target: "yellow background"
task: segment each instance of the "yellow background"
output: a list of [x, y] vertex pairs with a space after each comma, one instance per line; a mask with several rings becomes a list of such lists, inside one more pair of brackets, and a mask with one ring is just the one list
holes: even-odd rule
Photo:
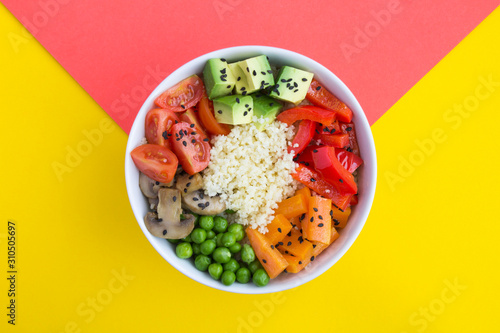
[[[0, 138], [1, 142], [0, 233], [0, 332], [138, 332], [161, 331], [274, 332], [492, 332], [500, 330], [499, 307], [500, 221], [498, 213], [500, 130], [500, 86], [493, 87], [487, 97], [482, 78], [500, 82], [500, 9], [495, 11], [400, 100], [372, 127], [378, 153], [379, 171], [377, 192], [370, 218], [355, 244], [332, 269], [306, 285], [275, 295], [246, 296], [217, 291], [186, 278], [163, 260], [146, 240], [132, 215], [124, 184], [124, 155], [127, 135], [115, 125], [104, 134], [101, 126], [109, 117], [34, 38], [24, 35], [22, 26], [4, 7], [0, 6]], [[16, 222], [18, 237], [17, 321], [15, 328], [7, 324], [6, 237], [8, 218]], [[53, 167], [54, 163], [66, 164], [68, 151], [87, 148], [86, 154], [58, 178]], [[85, 131], [102, 133], [102, 139], [95, 133], [95, 144], [85, 147]], [[450, 110], [456, 105], [464, 105], [471, 111], [458, 118]], [[440, 131], [441, 140], [432, 148], [429, 144], [435, 130]], [[416, 140], [427, 143], [427, 154], [417, 145]], [[413, 167], [404, 164], [411, 160]], [[19, 44], [11, 44], [13, 37]]]

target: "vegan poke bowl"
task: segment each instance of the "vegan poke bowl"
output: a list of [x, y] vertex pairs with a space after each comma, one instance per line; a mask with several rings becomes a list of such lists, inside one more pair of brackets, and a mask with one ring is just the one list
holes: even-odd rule
[[218, 289], [241, 293], [265, 293], [289, 289], [313, 279], [328, 269], [346, 252], [361, 230], [367, 217], [373, 200], [376, 178], [376, 161], [373, 139], [364, 113], [352, 94], [339, 79], [324, 67], [306, 57], [290, 51], [270, 47], [248, 46], [219, 50], [200, 57], [179, 68], [160, 84], [147, 99], [136, 118], [130, 134], [126, 156], [126, 184], [133, 211], [143, 232], [158, 252], [178, 270], [199, 282]]

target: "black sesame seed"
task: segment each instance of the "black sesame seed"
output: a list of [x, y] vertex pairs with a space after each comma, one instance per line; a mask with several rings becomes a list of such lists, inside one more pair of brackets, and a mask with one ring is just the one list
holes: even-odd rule
[[269, 246], [272, 248], [270, 249], [274, 249], [275, 248], [274, 245]]
[[243, 91], [242, 94], [244, 97], [247, 93], [247, 91]]
[[289, 237], [291, 236], [291, 231], [286, 235]]
[[247, 67], [246, 66], [246, 71], [249, 72], [249, 68]]
[[341, 179], [338, 180], [340, 181], [338, 182], [343, 183], [343, 180]]
[[319, 91], [321, 88], [321, 86], [319, 86], [315, 88], [317, 89], [315, 90]]
[[272, 70], [267, 70], [267, 73], [272, 74], [273, 74]]
[[210, 140], [208, 138], [204, 138], [203, 141], [208, 142]]
[[187, 178], [190, 180], [195, 176], [193, 175], [192, 175]]
[[312, 182], [313, 182], [317, 181], [313, 178], [310, 178], [311, 183]]
[[163, 230], [163, 235], [166, 235], [167, 234], [167, 230], [165, 230], [167, 229]]
[[290, 78], [285, 82], [291, 82], [292, 80], [292, 78]]
[[303, 163], [307, 166], [311, 165], [307, 162], [305, 162]]
[[208, 200], [205, 204], [205, 207], [208, 207], [210, 203]]
[[196, 143], [196, 141], [197, 140], [193, 139], [191, 140], [192, 144]]
[[262, 71], [261, 72], [262, 75], [266, 75], [266, 72]]
[[347, 126], [346, 131], [350, 132], [352, 129], [352, 127], [348, 127]]
[[315, 244], [313, 244], [313, 249], [316, 248], [317, 245]]
[[166, 131], [165, 130], [162, 134], [162, 135], [165, 140], [168, 139], [168, 132]]
[[334, 225], [336, 226], [340, 224], [340, 223], [337, 219], [333, 219]]
[[336, 130], [334, 127], [330, 132], [330, 134], [333, 134]]
[[159, 185], [161, 183], [157, 181], [156, 180], [156, 185]]
[[269, 106], [273, 106], [275, 104], [271, 102], [270, 104], [269, 102]]
[[305, 218], [306, 214], [304, 212], [299, 219], [301, 221]]
[[203, 209], [205, 207], [203, 203], [199, 203], [197, 206]]
[[318, 129], [315, 129], [315, 131], [317, 134], [321, 134], [320, 133]]
[[239, 90], [244, 91], [246, 90], [246, 87], [243, 87]]
[[239, 103], [240, 103], [240, 99], [238, 98], [236, 98], [236, 102]]
[[280, 234], [282, 232], [281, 228], [279, 228], [277, 229]]
[[245, 104], [245, 107], [248, 108], [249, 106], [249, 104]]
[[184, 193], [187, 193], [187, 188], [184, 188]]
[[346, 151], [350, 152], [354, 151], [349, 147], [348, 148], [347, 146]]
[[198, 133], [194, 132], [191, 132], [191, 135], [196, 135]]
[[204, 199], [204, 193], [200, 193], [200, 196], [199, 194], [200, 199]]
[[188, 182], [186, 185], [186, 187], [189, 187], [191, 184], [191, 182]]
[[317, 153], [318, 151], [319, 150], [315, 149], [314, 148], [313, 153]]
[[194, 196], [193, 201], [198, 201], [199, 200], [196, 196], [195, 198]]
[[308, 81], [307, 78], [302, 78], [303, 83], [304, 82]]
[[294, 93], [298, 92], [298, 89], [296, 89], [295, 88]]
[[291, 246], [292, 244], [292, 242], [290, 240], [287, 244], [287, 246]]
[[310, 222], [313, 222], [314, 221], [314, 217], [311, 217], [310, 220]]
[[221, 114], [223, 113], [222, 110], [218, 110], [218, 113]]
[[285, 249], [285, 254], [289, 254], [290, 253], [286, 250]]
[[247, 116], [248, 112], [246, 110], [243, 115], [246, 116]]
[[180, 121], [175, 120], [175, 124], [176, 124]]
[[221, 81], [226, 82], [227, 80], [225, 77], [221, 76]]
[[320, 223], [319, 222], [318, 227], [322, 227], [325, 225], [322, 223]]
[[313, 210], [316, 212], [318, 212], [318, 208], [314, 207]]
[[279, 80], [284, 83], [286, 82], [288, 82], [284, 79]]
[[297, 89], [298, 85], [297, 82], [294, 82], [293, 84]]
[[185, 106], [181, 104], [181, 108], [184, 109], [185, 109]]
[[302, 236], [299, 236], [298, 240], [301, 245], [303, 242], [304, 241]]
[[282, 246], [283, 245], [285, 244], [282, 242], [278, 242], [278, 244]]
[[318, 217], [320, 220], [324, 220], [323, 219], [322, 215], [318, 215]]
[[226, 73], [226, 69], [224, 67], [221, 71], [220, 69], [220, 73], [225, 74]]
[[268, 262], [264, 259], [262, 260], [264, 264]]
[[187, 146], [187, 142], [185, 141], [183, 141], [182, 144], [186, 147]]
[[223, 62], [226, 62], [226, 59], [225, 58], [221, 58], [219, 59]]
[[173, 202], [176, 202], [177, 198], [176, 196], [173, 196], [172, 200], [173, 198]]
[[313, 255], [310, 259], [311, 262], [314, 261], [315, 257]]
[[333, 210], [330, 210], [330, 215], [333, 216]]
[[287, 83], [286, 87], [289, 88], [290, 88], [291, 84], [290, 86], [290, 83]]
[[190, 124], [190, 128], [194, 128], [195, 126], [195, 124]]
[[227, 89], [230, 89], [231, 87], [231, 85], [229, 85], [228, 84]]
[[237, 81], [240, 81], [241, 79], [242, 78], [238, 76]]

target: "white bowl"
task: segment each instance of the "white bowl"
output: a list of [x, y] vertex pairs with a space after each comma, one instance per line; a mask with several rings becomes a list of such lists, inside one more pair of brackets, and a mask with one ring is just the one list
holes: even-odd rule
[[[353, 243], [362, 229], [367, 218], [374, 198], [377, 174], [376, 155], [374, 143], [369, 123], [361, 107], [355, 97], [343, 82], [325, 67], [310, 58], [288, 50], [264, 46], [239, 46], [219, 50], [201, 56], [183, 65], [167, 77], [151, 94], [142, 106], [136, 117], [130, 132], [126, 150], [125, 163], [125, 174], [127, 190], [132, 209], [139, 224], [146, 237], [160, 255], [179, 271], [198, 282], [216, 289], [237, 293], [250, 294], [261, 294], [281, 291], [296, 287], [314, 279], [329, 269], [343, 256]], [[315, 77], [325, 87], [350, 107], [354, 114], [353, 121], [355, 125], [361, 156], [364, 161], [358, 172], [359, 204], [353, 207], [352, 212], [346, 227], [340, 231], [340, 237], [330, 246], [307, 268], [296, 274], [283, 273], [264, 287], [257, 287], [253, 283], [243, 284], [235, 283], [230, 286], [225, 286], [219, 281], [213, 280], [207, 272], [198, 271], [191, 261], [177, 258], [175, 251], [175, 246], [164, 239], [155, 237], [150, 234], [145, 226], [143, 219], [149, 209], [148, 204], [138, 185], [139, 172], [135, 166], [130, 156], [130, 152], [141, 143], [141, 139], [145, 137], [144, 128], [145, 117], [148, 111], [153, 108], [155, 98], [167, 89], [191, 75], [202, 72], [207, 60], [211, 58], [224, 58], [231, 62], [241, 60], [262, 54], [268, 56], [271, 63], [278, 66], [289, 65], [314, 73]]]

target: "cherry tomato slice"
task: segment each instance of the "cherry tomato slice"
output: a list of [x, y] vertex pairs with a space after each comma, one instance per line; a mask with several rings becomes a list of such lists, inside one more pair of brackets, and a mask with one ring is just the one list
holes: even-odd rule
[[175, 112], [182, 112], [194, 106], [198, 103], [205, 92], [203, 81], [196, 75], [192, 75], [167, 90], [158, 97], [156, 98], [155, 103], [158, 107]]
[[163, 183], [169, 183], [174, 178], [178, 165], [178, 160], [175, 154], [169, 149], [163, 146], [155, 144], [147, 144], [136, 147], [131, 153], [131, 156], [137, 168], [153, 180]]
[[204, 134], [197, 130], [195, 124], [190, 124], [183, 122], [174, 125], [171, 129], [170, 143], [174, 151], [177, 156], [182, 167], [188, 174], [192, 175], [204, 169], [208, 166], [210, 159], [210, 148], [209, 139]]
[[198, 108], [199, 112], [198, 114], [201, 121], [206, 130], [210, 133], [214, 135], [228, 135], [231, 130], [229, 126], [225, 124], [218, 123], [215, 119], [213, 109], [213, 105], [212, 100], [211, 102], [205, 94], [198, 104]]
[[168, 135], [169, 131], [173, 124], [180, 121], [176, 114], [171, 111], [163, 109], [152, 109], [147, 113], [145, 120], [145, 135], [148, 143], [161, 145], [170, 148], [170, 144], [168, 139]]
[[201, 124], [193, 108], [191, 108], [185, 112], [181, 114], [180, 114], [179, 118], [180, 120], [189, 124], [194, 124], [196, 128], [200, 131], [206, 136], [206, 131], [205, 133], [204, 128]]

